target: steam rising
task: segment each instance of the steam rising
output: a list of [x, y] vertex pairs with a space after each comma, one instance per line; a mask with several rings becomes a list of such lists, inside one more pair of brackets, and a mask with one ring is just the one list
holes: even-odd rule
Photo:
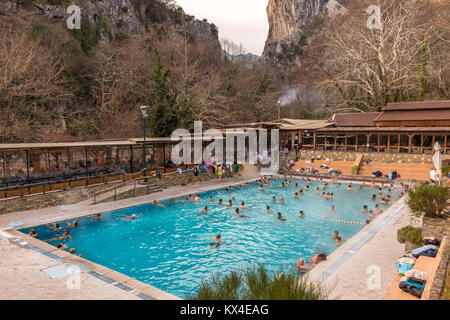
[[278, 99], [278, 106], [285, 106], [290, 104], [296, 101], [299, 101], [300, 99], [300, 87], [294, 87], [296, 88], [291, 88], [285, 91], [284, 95]]

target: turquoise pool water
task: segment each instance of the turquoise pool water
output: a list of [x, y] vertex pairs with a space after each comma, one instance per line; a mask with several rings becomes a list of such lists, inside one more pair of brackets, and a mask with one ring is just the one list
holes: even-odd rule
[[[356, 183], [351, 191], [347, 191], [347, 182], [339, 188], [333, 183], [325, 192], [334, 192], [335, 198], [328, 200], [321, 198], [322, 188], [319, 194], [315, 194], [315, 188], [323, 186], [321, 181], [310, 183], [310, 191], [304, 191], [304, 195], [295, 200], [294, 193], [308, 184], [305, 180], [295, 179], [293, 184], [280, 188], [280, 180], [275, 180], [261, 192], [254, 182], [248, 187], [234, 188], [228, 193], [224, 189], [202, 193], [200, 202], [187, 201], [182, 197], [161, 202], [167, 207], [163, 208], [148, 204], [102, 214], [102, 221], [91, 221], [89, 217], [76, 219], [80, 225], [69, 230], [74, 240], [55, 241], [49, 244], [63, 243], [76, 250], [86, 258], [183, 298], [188, 293], [193, 293], [202, 280], [208, 278], [212, 272], [224, 272], [261, 261], [270, 269], [276, 270], [281, 266], [292, 267], [299, 258], [309, 259], [318, 253], [324, 252], [329, 256], [337, 247], [335, 241], [330, 239], [334, 230], [338, 230], [346, 241], [364, 226], [327, 221], [326, 217], [364, 223], [369, 215], [361, 212], [363, 205], [367, 205], [371, 211], [377, 202], [371, 201], [371, 196], [378, 193], [378, 189], [365, 187], [361, 191]], [[63, 231], [52, 232], [45, 226], [35, 227], [41, 240], [48, 239], [61, 235]], [[221, 233], [224, 244], [218, 248], [210, 246], [210, 240], [217, 232]], [[242, 200], [250, 210], [240, 210], [247, 217], [241, 218], [233, 212]], [[233, 194], [236, 198], [232, 208], [216, 205], [221, 197], [226, 204]], [[137, 220], [124, 221], [122, 216], [135, 213]], [[286, 199], [284, 204], [272, 200], [273, 195]], [[275, 218], [278, 211], [288, 220], [283, 222]], [[266, 214], [266, 204], [273, 208], [274, 214]], [[200, 214], [204, 206], [209, 208], [210, 214]], [[299, 210], [304, 210], [306, 217], [300, 219]], [[207, 203], [211, 194], [214, 198], [214, 203]], [[330, 211], [331, 205], [335, 205], [337, 211]], [[28, 234], [30, 228], [20, 230]], [[394, 191], [392, 196], [396, 201], [397, 195]], [[388, 205], [381, 205], [381, 209], [386, 209]]]

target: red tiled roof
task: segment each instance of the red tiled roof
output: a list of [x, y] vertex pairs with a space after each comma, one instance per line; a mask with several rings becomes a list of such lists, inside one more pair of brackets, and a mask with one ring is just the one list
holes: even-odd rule
[[367, 127], [376, 126], [376, 123], [374, 121], [382, 112], [366, 112], [364, 113], [338, 113], [334, 114], [332, 118], [328, 121], [335, 122], [337, 127]]
[[437, 109], [422, 110], [418, 109], [414, 110], [402, 110], [386, 111], [374, 120], [377, 122], [390, 121], [423, 121], [446, 120], [450, 120], [450, 108], [446, 109], [441, 109], [435, 108]]
[[385, 111], [404, 110], [417, 110], [444, 109], [450, 109], [450, 100], [435, 100], [431, 101], [425, 101], [407, 102], [393, 103], [389, 103], [384, 109]]

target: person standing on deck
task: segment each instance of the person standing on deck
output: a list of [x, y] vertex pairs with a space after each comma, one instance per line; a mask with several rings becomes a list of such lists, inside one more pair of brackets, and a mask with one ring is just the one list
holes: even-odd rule
[[193, 184], [197, 184], [199, 174], [200, 170], [198, 165], [196, 165], [192, 170], [194, 175], [193, 182]]

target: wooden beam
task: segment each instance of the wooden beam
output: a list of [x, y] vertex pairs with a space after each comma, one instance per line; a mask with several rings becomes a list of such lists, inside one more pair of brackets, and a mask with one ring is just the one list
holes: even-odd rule
[[400, 152], [401, 139], [401, 135], [399, 133], [398, 138], [398, 152]]
[[314, 130], [313, 137], [313, 148], [315, 151], [316, 147], [316, 139], [317, 135], [315, 131]]
[[423, 134], [421, 134], [420, 150], [420, 153], [423, 153]]
[[412, 134], [408, 134], [408, 153], [411, 153], [412, 151], [412, 139], [414, 135]]
[[380, 134], [377, 134], [377, 152], [381, 151], [380, 150]]

